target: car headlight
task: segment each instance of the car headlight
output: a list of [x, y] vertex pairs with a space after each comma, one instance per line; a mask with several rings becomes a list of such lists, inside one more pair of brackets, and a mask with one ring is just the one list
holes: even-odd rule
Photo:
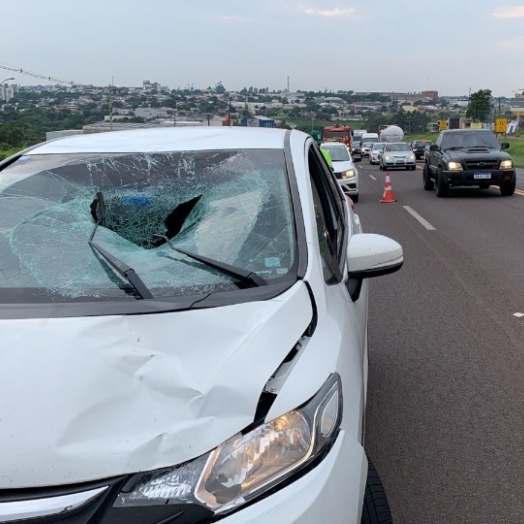
[[415, 154], [410, 154], [409, 157], [410, 160], [415, 160]]
[[354, 169], [350, 169], [345, 171], [342, 173], [342, 178], [344, 179], [351, 178], [356, 176], [355, 170]]
[[316, 460], [321, 460], [336, 439], [342, 418], [342, 390], [339, 374], [332, 374], [315, 396], [303, 405], [267, 423], [262, 424], [244, 433], [237, 434], [207, 454], [184, 464], [170, 468], [136, 475], [123, 489], [114, 502], [114, 508], [135, 507], [157, 505], [199, 504], [216, 514], [224, 514], [249, 502], [268, 490], [285, 481]]
[[500, 169], [512, 169], [513, 167], [513, 161], [510, 159], [505, 159], [507, 160], [502, 160], [500, 164]]
[[392, 157], [389, 155], [385, 155], [385, 159], [388, 160], [392, 160]]
[[462, 170], [462, 166], [461, 163], [453, 161], [449, 161], [448, 164], [448, 170], [453, 171], [458, 171]]

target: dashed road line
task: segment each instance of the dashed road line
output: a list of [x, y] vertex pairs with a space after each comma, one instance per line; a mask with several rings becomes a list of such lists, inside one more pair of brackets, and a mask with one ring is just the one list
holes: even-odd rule
[[515, 189], [515, 194], [519, 195], [520, 196], [524, 196], [524, 190], [519, 189]]
[[378, 179], [373, 175], [369, 175], [372, 180], [376, 181]]
[[435, 230], [437, 229], [433, 226], [426, 220], [409, 206], [403, 206], [405, 210], [409, 213], [424, 227], [428, 230]]

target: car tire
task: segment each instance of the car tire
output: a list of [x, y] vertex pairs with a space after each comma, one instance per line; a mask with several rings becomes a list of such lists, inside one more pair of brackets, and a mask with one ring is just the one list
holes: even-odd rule
[[359, 194], [352, 194], [354, 195], [350, 195], [350, 198], [354, 201], [352, 202], [357, 203], [359, 200]]
[[439, 168], [437, 172], [435, 183], [435, 189], [437, 197], [442, 198], [446, 198], [449, 194], [449, 185], [445, 183], [441, 169]]
[[378, 473], [370, 460], [368, 460], [368, 470], [362, 514], [361, 524], [392, 524], [393, 522], [387, 497]]
[[483, 184], [479, 184], [480, 189], [487, 190], [485, 189], [489, 189], [490, 185], [489, 183], [481, 183]]
[[511, 196], [514, 194], [516, 187], [516, 177], [514, 177], [512, 181], [500, 183], [500, 192], [502, 196]]
[[434, 190], [434, 183], [432, 179], [431, 181], [428, 164], [424, 164], [423, 173], [423, 184], [424, 190], [429, 191]]

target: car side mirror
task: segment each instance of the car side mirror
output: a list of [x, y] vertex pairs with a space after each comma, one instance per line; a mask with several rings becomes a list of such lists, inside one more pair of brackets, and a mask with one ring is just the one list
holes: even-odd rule
[[359, 299], [362, 287], [363, 280], [367, 278], [377, 277], [398, 271], [403, 266], [403, 254], [402, 247], [395, 241], [382, 235], [361, 233], [353, 235], [350, 240], [347, 249], [348, 279], [346, 285], [351, 298], [354, 302]]
[[507, 149], [510, 147], [510, 144], [506, 142], [504, 142], [501, 144], [501, 148], [502, 150]]
[[377, 277], [398, 271], [403, 266], [403, 251], [401, 246], [395, 241], [383, 235], [374, 234], [360, 233], [352, 236], [348, 244], [347, 251], [347, 255], [349, 278], [355, 278], [360, 279]]
[[439, 151], [439, 146], [434, 144], [430, 146], [430, 150], [433, 151]]

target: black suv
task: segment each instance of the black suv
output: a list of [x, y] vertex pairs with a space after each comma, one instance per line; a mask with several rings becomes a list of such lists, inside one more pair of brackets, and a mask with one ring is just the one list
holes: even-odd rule
[[359, 161], [362, 159], [361, 146], [361, 141], [359, 140], [352, 140], [351, 147], [351, 154], [353, 161]]
[[448, 197], [450, 187], [459, 186], [478, 186], [482, 189], [487, 189], [491, 185], [499, 186], [501, 194], [505, 196], [512, 196], [516, 187], [516, 174], [512, 159], [509, 154], [501, 150], [509, 148], [508, 142], [500, 144], [491, 130], [477, 129], [443, 130], [439, 135], [435, 144], [430, 146], [430, 150], [425, 160], [423, 172], [424, 190], [435, 190], [438, 197]]
[[412, 142], [411, 143], [411, 148], [417, 160], [423, 159], [424, 157], [424, 153], [425, 145], [427, 141], [425, 140], [416, 140]]

